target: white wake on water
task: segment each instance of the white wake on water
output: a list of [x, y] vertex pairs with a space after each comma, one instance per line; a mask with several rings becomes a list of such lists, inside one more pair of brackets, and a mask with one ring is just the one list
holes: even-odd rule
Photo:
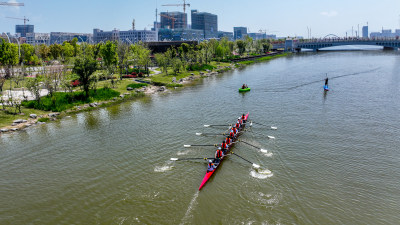
[[264, 156], [268, 157], [272, 157], [273, 155], [273, 153], [268, 151], [269, 150], [261, 149], [261, 154], [262, 152]]
[[154, 170], [156, 172], [163, 172], [172, 170], [173, 166], [166, 165], [164, 166], [156, 166]]
[[194, 195], [189, 205], [184, 217], [183, 218], [180, 224], [181, 225], [186, 224], [184, 223], [188, 223], [191, 224], [188, 221], [188, 220], [191, 216], [191, 211], [193, 210], [196, 203], [196, 200], [199, 195], [199, 191], [197, 191]]
[[273, 174], [270, 170], [266, 169], [262, 170], [255, 171], [257, 170], [252, 170], [250, 173], [251, 176], [258, 179], [265, 179], [269, 178], [273, 176]]

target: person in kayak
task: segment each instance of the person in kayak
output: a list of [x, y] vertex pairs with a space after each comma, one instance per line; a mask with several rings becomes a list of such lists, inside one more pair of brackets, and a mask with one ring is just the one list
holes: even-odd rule
[[218, 147], [217, 151], [215, 153], [215, 163], [219, 163], [222, 158], [223, 158], [224, 154], [221, 148], [222, 147]]
[[212, 160], [209, 160], [207, 171], [211, 172], [212, 171], [215, 169], [215, 166]]

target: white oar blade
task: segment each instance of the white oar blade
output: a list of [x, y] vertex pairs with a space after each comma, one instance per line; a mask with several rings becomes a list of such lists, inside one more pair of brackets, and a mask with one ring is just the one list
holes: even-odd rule
[[197, 136], [201, 136], [203, 134], [201, 133], [196, 133]]
[[204, 127], [210, 127], [210, 125], [204, 125]]
[[275, 139], [275, 137], [273, 136], [266, 136], [270, 139]]
[[185, 148], [187, 148], [191, 147], [191, 145], [184, 145]]
[[272, 131], [273, 130], [277, 130], [278, 128], [275, 126], [271, 126]]
[[253, 167], [258, 169], [259, 167], [260, 169], [260, 165], [256, 164], [253, 163]]
[[250, 125], [251, 126], [254, 124], [251, 122]]
[[173, 161], [177, 161], [179, 159], [177, 158], [172, 158], [169, 160]]

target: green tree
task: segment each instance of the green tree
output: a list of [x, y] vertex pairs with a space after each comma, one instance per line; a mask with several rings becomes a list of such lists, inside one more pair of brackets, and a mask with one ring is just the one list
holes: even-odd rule
[[94, 79], [92, 75], [97, 69], [98, 68], [97, 61], [92, 58], [87, 56], [82, 56], [84, 57], [78, 57], [76, 58], [74, 63], [73, 72], [77, 74], [79, 76], [79, 80], [83, 87], [85, 93], [85, 97], [88, 98], [89, 96], [89, 88]]
[[44, 44], [41, 44], [38, 49], [38, 54], [43, 61], [49, 60], [48, 59], [48, 58], [50, 55], [50, 47]]
[[52, 44], [54, 45], [50, 45], [50, 56], [53, 58], [51, 59], [57, 60], [59, 59], [63, 50], [62, 46], [58, 44]]
[[0, 53], [0, 64], [4, 66], [5, 68], [6, 75], [5, 77], [7, 78], [14, 74], [14, 66], [18, 64], [19, 60], [18, 46], [15, 44], [6, 42], [2, 39], [1, 38]]
[[182, 61], [178, 58], [174, 58], [171, 62], [172, 63], [172, 67], [174, 71], [175, 75], [180, 72], [180, 69], [181, 71], [183, 65]]
[[74, 56], [74, 50], [73, 46], [69, 43], [68, 42], [64, 42], [62, 46], [61, 56], [63, 63], [67, 64], [70, 59]]
[[29, 44], [25, 44], [25, 43], [20, 46], [21, 48], [21, 59], [22, 63], [27, 64], [34, 64], [37, 62], [35, 62], [37, 58], [33, 57], [36, 56], [34, 46], [33, 46]]
[[116, 43], [114, 42], [107, 41], [105, 45], [102, 45], [100, 49], [100, 53], [101, 55], [105, 66], [109, 72], [109, 74], [112, 74], [114, 72], [115, 66], [116, 66], [118, 62], [118, 58], [117, 47]]
[[162, 71], [166, 73], [167, 76], [168, 74], [168, 64], [169, 66], [168, 60], [166, 55], [162, 53], [157, 53], [156, 55], [155, 53], [155, 58], [158, 65], [161, 69]]
[[242, 40], [237, 40], [236, 43], [236, 45], [238, 49], [240, 55], [243, 55], [244, 51], [245, 53], [246, 47], [246, 43]]

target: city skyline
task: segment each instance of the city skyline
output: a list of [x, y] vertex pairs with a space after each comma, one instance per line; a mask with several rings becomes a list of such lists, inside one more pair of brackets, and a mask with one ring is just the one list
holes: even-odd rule
[[[312, 37], [323, 37], [329, 34], [333, 34], [343, 37], [347, 31], [347, 36], [355, 35], [359, 31], [361, 36], [362, 26], [369, 24], [369, 32], [375, 32], [383, 29], [400, 29], [400, 1], [388, 0], [383, 0], [378, 3], [371, 0], [351, 2], [340, 0], [332, 2], [322, 2], [314, 0], [305, 0], [301, 2], [293, 0], [289, 0], [285, 2], [268, 2], [264, 0], [255, 0], [250, 4], [244, 4], [237, 0], [232, 0], [228, 3], [208, 0], [190, 0], [191, 7], [186, 8], [189, 23], [191, 21], [190, 10], [194, 9], [218, 15], [218, 27], [220, 31], [233, 32], [233, 27], [247, 27], [249, 32], [257, 32], [261, 30], [269, 34], [275, 34], [279, 36], [299, 36], [308, 37], [310, 29]], [[183, 11], [182, 7], [166, 7], [162, 4], [182, 4], [182, 0], [149, 0], [144, 2], [136, 0], [128, 2], [118, 0], [112, 1], [97, 1], [95, 6], [92, 2], [85, 2], [73, 0], [66, 2], [58, 2], [47, 0], [36, 2], [32, 0], [17, 0], [24, 3], [25, 7], [0, 7], [0, 32], [6, 32], [15, 33], [15, 25], [23, 25], [23, 20], [8, 19], [4, 17], [14, 17], [21, 18], [25, 16], [30, 20], [27, 24], [35, 25], [35, 32], [43, 33], [56, 32], [69, 32], [92, 33], [94, 28], [105, 30], [110, 30], [114, 29], [127, 30], [131, 29], [132, 20], [135, 19], [136, 29], [141, 30], [145, 28], [151, 30], [155, 17], [156, 4], [158, 9], [158, 13], [163, 12]], [[8, 2], [17, 2], [13, 0]]]

